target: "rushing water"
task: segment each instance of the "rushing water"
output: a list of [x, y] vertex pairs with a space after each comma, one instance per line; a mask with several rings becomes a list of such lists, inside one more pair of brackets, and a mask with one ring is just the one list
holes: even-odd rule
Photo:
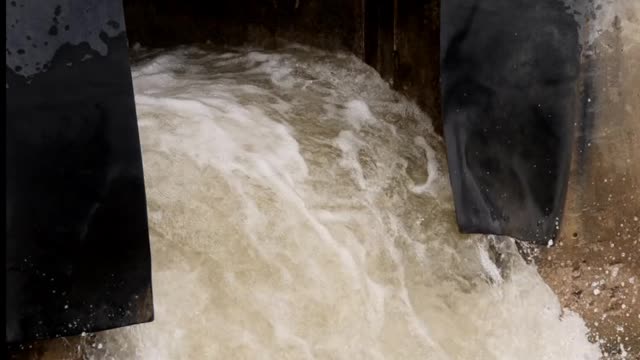
[[442, 140], [434, 134], [429, 118], [410, 102], [390, 89], [376, 72], [351, 55], [323, 52], [296, 45], [275, 52], [253, 49], [218, 50], [188, 47], [162, 52], [141, 52], [132, 68], [143, 151], [151, 233], [156, 320], [152, 323], [102, 333], [88, 351], [96, 358], [147, 359], [598, 359], [599, 348], [587, 341], [587, 327], [577, 315], [564, 310], [533, 267], [523, 262], [512, 240], [457, 234]]

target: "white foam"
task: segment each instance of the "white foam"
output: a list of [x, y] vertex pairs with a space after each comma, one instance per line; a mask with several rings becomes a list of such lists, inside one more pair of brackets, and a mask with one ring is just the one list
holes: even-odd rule
[[362, 126], [375, 124], [377, 122], [370, 110], [368, 106], [364, 101], [360, 100], [352, 100], [347, 102], [345, 111], [344, 112], [344, 119], [352, 126], [357, 130], [361, 130]]
[[416, 193], [421, 194], [426, 194], [435, 195], [442, 189], [439, 189], [442, 185], [442, 175], [439, 169], [440, 167], [436, 158], [434, 149], [429, 145], [423, 137], [417, 136], [414, 140], [415, 145], [423, 149], [425, 153], [426, 159], [428, 176], [426, 182], [422, 184], [413, 186], [411, 190]]
[[[534, 268], [524, 263], [510, 241], [458, 235], [455, 226], [442, 143], [433, 133], [428, 117], [394, 91], [370, 68], [351, 56], [292, 46], [276, 54], [257, 49], [211, 52], [186, 47], [145, 58], [134, 66], [133, 74], [143, 150], [152, 242], [155, 322], [99, 334], [105, 355], [120, 359], [281, 358], [310, 359], [598, 359], [598, 346], [588, 343], [584, 322], [574, 314], [561, 310], [558, 300], [541, 279]], [[504, 261], [495, 263], [487, 251], [492, 242]], [[408, 173], [428, 174], [426, 182], [416, 186]]]

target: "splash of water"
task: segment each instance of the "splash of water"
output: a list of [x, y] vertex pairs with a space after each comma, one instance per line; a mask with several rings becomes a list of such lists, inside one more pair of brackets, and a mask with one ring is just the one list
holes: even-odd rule
[[556, 297], [531, 266], [524, 262], [510, 239], [457, 234], [442, 142], [432, 129], [429, 118], [414, 105], [390, 89], [375, 71], [350, 55], [292, 46], [275, 53], [246, 48], [226, 51], [188, 47], [166, 52], [142, 53], [133, 73], [143, 150], [151, 232], [156, 320], [152, 323], [101, 333], [97, 339], [103, 346], [87, 349], [95, 358], [148, 359], [598, 359], [598, 347], [587, 340], [585, 323], [576, 315], [562, 309]]

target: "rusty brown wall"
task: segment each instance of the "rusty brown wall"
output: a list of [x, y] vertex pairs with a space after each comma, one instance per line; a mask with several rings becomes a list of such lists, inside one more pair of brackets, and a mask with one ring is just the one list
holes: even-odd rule
[[279, 39], [287, 40], [327, 49], [340, 49], [352, 52], [373, 67], [399, 91], [415, 101], [433, 118], [436, 129], [441, 129], [440, 115], [439, 66], [439, 0], [232, 0], [226, 1], [124, 0], [128, 38], [131, 44], [138, 42], [148, 47], [168, 47], [182, 44], [203, 43], [207, 41], [220, 45], [258, 44], [267, 47], [276, 47]]

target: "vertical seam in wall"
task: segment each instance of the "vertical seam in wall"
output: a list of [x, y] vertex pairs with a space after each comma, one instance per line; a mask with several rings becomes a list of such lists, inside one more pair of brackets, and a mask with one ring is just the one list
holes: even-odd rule
[[393, 51], [396, 52], [397, 50], [397, 27], [398, 7], [398, 0], [394, 0], [393, 17], [393, 30], [392, 28], [393, 34]]

